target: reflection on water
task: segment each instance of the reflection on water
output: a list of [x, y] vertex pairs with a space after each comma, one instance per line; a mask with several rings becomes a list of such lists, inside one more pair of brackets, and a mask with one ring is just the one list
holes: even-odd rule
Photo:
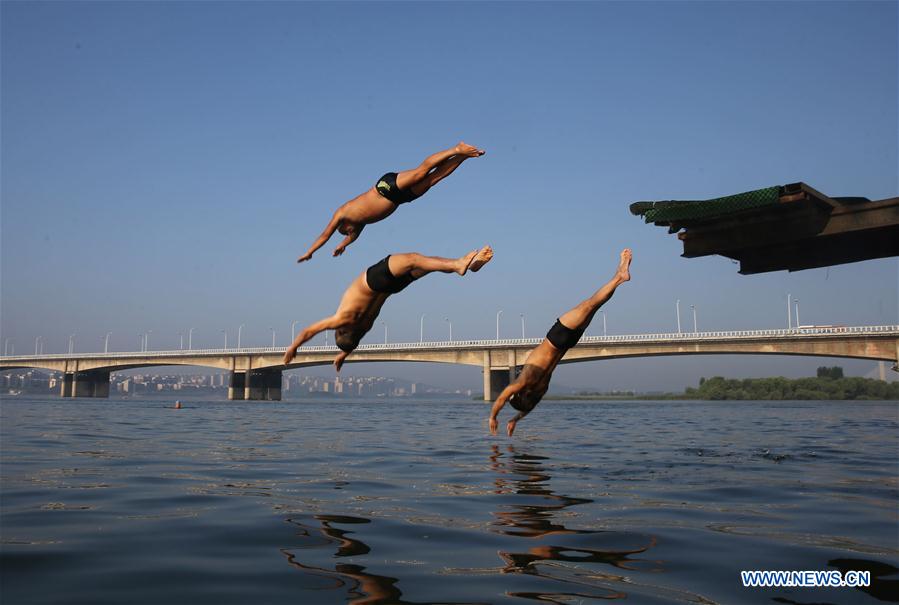
[[[304, 564], [297, 560], [297, 555], [283, 548], [281, 551], [286, 557], [289, 564], [305, 573], [322, 576], [333, 580], [334, 584], [328, 588], [347, 591], [347, 603], [354, 605], [386, 605], [390, 604], [427, 605], [438, 605], [432, 602], [427, 604], [401, 600], [402, 592], [396, 585], [400, 579], [366, 572], [366, 566], [349, 563], [335, 563], [334, 568], [330, 569]], [[353, 531], [336, 528], [334, 524], [367, 524], [372, 522], [368, 519], [337, 515], [317, 515], [313, 517], [321, 524], [317, 529], [292, 519], [288, 519], [289, 523], [299, 528], [299, 536], [310, 537], [319, 532], [331, 546], [336, 546], [335, 557], [349, 557], [365, 555], [371, 552], [370, 546], [358, 539], [350, 537]]]
[[[558, 518], [566, 508], [590, 503], [594, 500], [557, 494], [549, 486], [551, 477], [545, 463], [548, 457], [518, 452], [513, 445], [507, 445], [505, 456], [498, 445], [492, 445], [491, 466], [497, 475], [494, 481], [497, 494], [527, 496], [530, 503], [503, 504], [501, 510], [495, 511], [494, 531], [507, 535], [525, 538], [568, 535], [593, 536], [603, 533], [595, 530], [568, 528]], [[531, 546], [524, 552], [498, 551], [506, 565], [501, 569], [505, 573], [518, 573], [529, 574], [569, 584], [577, 584], [594, 589], [593, 592], [541, 592], [511, 591], [508, 595], [563, 604], [574, 598], [603, 599], [627, 598], [626, 592], [596, 585], [596, 580], [622, 581], [621, 577], [582, 571], [583, 565], [588, 563], [607, 565], [626, 570], [638, 569], [637, 564], [643, 562], [631, 556], [646, 551], [656, 544], [655, 538], [650, 537], [645, 545], [628, 549], [608, 549], [590, 548], [582, 538], [580, 546], [564, 544], [542, 544]], [[537, 565], [549, 562], [576, 563], [578, 568], [574, 573], [567, 566], [551, 565]], [[539, 504], [532, 502], [534, 495], [540, 498]], [[596, 592], [595, 588], [603, 588], [602, 592]]]
[[[136, 401], [26, 400], [0, 404], [0, 602], [11, 605], [97, 603], [223, 605], [251, 603], [368, 604], [488, 603], [525, 605], [536, 601], [569, 605], [612, 600], [643, 605], [792, 603], [849, 605], [899, 602], [899, 549], [897, 545], [899, 410], [895, 404], [806, 402], [553, 404], [533, 434], [525, 430], [513, 440], [485, 436], [477, 423], [483, 415], [482, 404], [420, 402], [310, 403], [197, 402], [174, 414], [168, 406]], [[819, 589], [743, 589], [738, 578], [742, 569], [871, 571], [871, 587]]]
[[[525, 574], [539, 578], [547, 585], [565, 586], [565, 590], [537, 591], [505, 590], [507, 596], [562, 604], [574, 599], [620, 599], [629, 596], [622, 588], [633, 582], [625, 576], [601, 569], [610, 568], [627, 571], [661, 572], [660, 562], [635, 557], [656, 545], [656, 539], [635, 534], [566, 527], [562, 518], [570, 507], [592, 503], [592, 499], [557, 494], [550, 486], [551, 474], [549, 457], [520, 452], [511, 444], [502, 449], [493, 443], [490, 447], [487, 466], [493, 474], [490, 502], [493, 507], [490, 531], [513, 539], [510, 543], [520, 545], [520, 549], [500, 549], [496, 552], [503, 564], [492, 573], [507, 574]], [[345, 591], [349, 602], [355, 605], [380, 605], [390, 603], [414, 603], [401, 599], [400, 578], [369, 572], [367, 566], [356, 563], [355, 558], [377, 559], [380, 555], [358, 535], [372, 526], [372, 519], [345, 515], [318, 514], [312, 517], [317, 525], [294, 518], [286, 519], [304, 544], [299, 548], [281, 550], [289, 564], [304, 573], [331, 579], [326, 588]], [[353, 562], [335, 561], [332, 567], [310, 564], [304, 553], [323, 548], [332, 549], [334, 558], [352, 558]], [[597, 543], [603, 541], [619, 544], [640, 542], [629, 547], [603, 548]], [[377, 541], [379, 532], [373, 530], [372, 540]], [[343, 487], [352, 488], [351, 482], [344, 482]], [[406, 552], [407, 556], [416, 557], [416, 552]]]

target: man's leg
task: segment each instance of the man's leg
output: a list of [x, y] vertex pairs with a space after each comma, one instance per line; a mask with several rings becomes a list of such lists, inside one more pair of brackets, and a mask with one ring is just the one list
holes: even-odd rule
[[[413, 188], [414, 192], [420, 195], [426, 191], [432, 185], [454, 171], [467, 157], [477, 157], [484, 154], [484, 152], [470, 145], [460, 142], [457, 146], [434, 154], [428, 157], [415, 169], [399, 172], [396, 179], [397, 185], [400, 189], [406, 189]], [[445, 174], [432, 183], [430, 178], [432, 171], [441, 172], [446, 170]]]
[[389, 257], [388, 264], [391, 273], [395, 276], [410, 274], [417, 279], [431, 272], [456, 273], [463, 276], [468, 270], [477, 271], [492, 258], [493, 254], [492, 250], [488, 245], [480, 250], [476, 250], [456, 259], [426, 256], [415, 253], [408, 253], [394, 254]]
[[611, 298], [618, 286], [630, 279], [629, 270], [632, 254], [631, 249], [624, 249], [621, 254], [619, 266], [614, 277], [591, 296], [569, 311], [559, 317], [559, 321], [566, 327], [577, 330], [584, 329], [589, 325], [598, 309]]

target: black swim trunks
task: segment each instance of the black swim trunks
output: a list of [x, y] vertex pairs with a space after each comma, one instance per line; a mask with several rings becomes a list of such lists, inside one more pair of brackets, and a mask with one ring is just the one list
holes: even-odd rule
[[558, 319], [546, 335], [547, 340], [555, 347], [561, 351], [566, 351], [577, 344], [584, 332], [586, 328], [580, 329], [574, 329], [566, 327]]
[[396, 276], [391, 273], [388, 262], [390, 255], [368, 268], [366, 274], [366, 280], [370, 288], [376, 292], [394, 294], [400, 292], [416, 279], [410, 274], [400, 276]]
[[420, 196], [413, 193], [409, 190], [400, 189], [396, 184], [397, 173], [393, 172], [389, 172], [382, 176], [378, 181], [376, 185], [376, 189], [380, 195], [397, 205], [410, 202], [416, 199]]

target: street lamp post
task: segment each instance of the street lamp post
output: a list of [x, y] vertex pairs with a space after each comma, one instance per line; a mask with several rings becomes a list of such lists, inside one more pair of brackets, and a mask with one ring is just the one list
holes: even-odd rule
[[179, 332], [178, 334], [179, 338], [179, 350], [183, 350], [183, 333]]
[[35, 339], [35, 355], [38, 355], [38, 344], [41, 337], [40, 336], [36, 336]]
[[425, 314], [422, 314], [420, 318], [420, 342], [423, 342], [423, 324], [425, 316]]
[[74, 333], [70, 335], [69, 340], [69, 354], [73, 354], [74, 352], [74, 339], [76, 335]]
[[694, 333], [698, 333], [697, 322], [697, 317], [695, 305], [691, 305], [691, 309], [693, 314], [694, 326]]
[[795, 306], [796, 320], [796, 328], [800, 327], [801, 323], [800, 324], [799, 305], [799, 298], [794, 301]]
[[146, 334], [145, 341], [145, 350], [147, 351], [151, 350], [149, 348], [149, 337], [151, 333], [152, 335], [152, 330], [148, 330]]
[[224, 348], [227, 349], [228, 349], [228, 342], [227, 331], [223, 329], [221, 330], [220, 330], [224, 336]]
[[109, 339], [111, 332], [107, 332], [104, 338], [105, 342], [104, 343], [104, 353], [108, 353], [108, 349]]
[[299, 324], [299, 320], [294, 320], [291, 324], [291, 342], [294, 340], [295, 336], [295, 327], [298, 322]]
[[682, 334], [681, 323], [680, 313], [679, 306], [680, 301], [678, 298], [676, 302], [677, 326], [678, 334]]
[[139, 349], [142, 353], [145, 349], [144, 348], [144, 335], [145, 334], [142, 333], [138, 334], [139, 338]]
[[788, 325], [788, 329], [792, 329], [792, 317], [791, 319], [792, 314], [791, 305], [792, 307], [791, 300], [791, 295], [792, 294], [788, 293], [787, 298], [787, 311]]
[[386, 345], [388, 341], [388, 330], [387, 325], [385, 321], [381, 321], [381, 323], [384, 329], [384, 344]]
[[272, 335], [272, 348], [275, 348], [275, 344], [276, 340], [275, 335], [275, 331], [273, 327], [270, 327], [270, 328]]
[[449, 342], [453, 342], [452, 323], [448, 317], [443, 318], [445, 319], [449, 326]]
[[192, 350], [192, 332], [193, 332], [195, 328], [191, 327], [189, 330], [188, 339], [188, 350]]
[[500, 318], [503, 312], [503, 310], [499, 310], [496, 315], [496, 340], [499, 340], [499, 335], [500, 331], [499, 326]]
[[603, 335], [604, 337], [608, 334], [607, 333], [606, 314], [605, 311], [599, 311], [602, 313], [603, 323]]
[[524, 339], [525, 337], [525, 317], [523, 313], [520, 314], [521, 324], [521, 338]]
[[4, 355], [8, 355], [8, 347], [10, 338], [6, 338], [4, 341]]
[[238, 330], [237, 349], [241, 349], [241, 340], [242, 330], [245, 326], [245, 324], [241, 324]]

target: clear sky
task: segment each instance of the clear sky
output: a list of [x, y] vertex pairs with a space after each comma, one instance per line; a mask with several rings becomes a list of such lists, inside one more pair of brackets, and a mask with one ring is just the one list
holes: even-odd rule
[[[862, 195], [875, 199], [897, 195], [897, 2], [265, 3], [2, 2], [2, 21], [2, 282], [0, 331], [20, 352], [33, 351], [35, 336], [44, 336], [46, 352], [62, 352], [74, 332], [78, 351], [97, 350], [109, 330], [112, 350], [136, 350], [140, 333], [151, 331], [151, 348], [178, 348], [178, 333], [194, 328], [194, 347], [221, 346], [226, 328], [232, 345], [242, 323], [245, 345], [266, 346], [274, 326], [278, 345], [286, 345], [292, 321], [310, 322], [331, 313], [351, 278], [388, 253], [410, 251], [453, 257], [490, 242], [496, 260], [471, 277], [432, 275], [388, 302], [382, 315], [392, 341], [418, 340], [420, 314], [425, 313], [425, 339], [445, 339], [451, 319], [455, 338], [491, 338], [501, 308], [501, 335], [518, 336], [523, 313], [528, 336], [542, 336], [556, 317], [609, 278], [621, 247], [634, 248], [633, 278], [606, 306], [609, 334], [676, 330], [675, 300], [680, 298], [684, 325], [693, 326], [688, 305], [696, 304], [700, 330], [785, 327], [787, 292], [799, 299], [802, 324], [897, 324], [897, 259], [873, 261], [811, 271], [740, 276], [737, 265], [721, 257], [682, 259], [678, 239], [628, 213], [635, 200], [713, 197], [801, 180], [830, 195]], [[372, 186], [382, 173], [411, 168], [427, 155], [463, 140], [488, 150], [416, 202], [369, 228], [342, 258], [330, 258], [336, 239], [304, 266], [294, 262], [324, 226], [336, 206]], [[598, 362], [561, 368], [557, 382], [601, 388], [665, 388], [694, 384], [700, 375], [801, 375], [832, 359], [704, 357]], [[356, 374], [380, 372], [438, 384], [480, 386], [479, 369], [421, 365], [347, 367]], [[852, 373], [868, 372], [869, 362], [841, 362]], [[379, 326], [364, 343], [384, 339]], [[602, 333], [598, 319], [587, 334]]]

